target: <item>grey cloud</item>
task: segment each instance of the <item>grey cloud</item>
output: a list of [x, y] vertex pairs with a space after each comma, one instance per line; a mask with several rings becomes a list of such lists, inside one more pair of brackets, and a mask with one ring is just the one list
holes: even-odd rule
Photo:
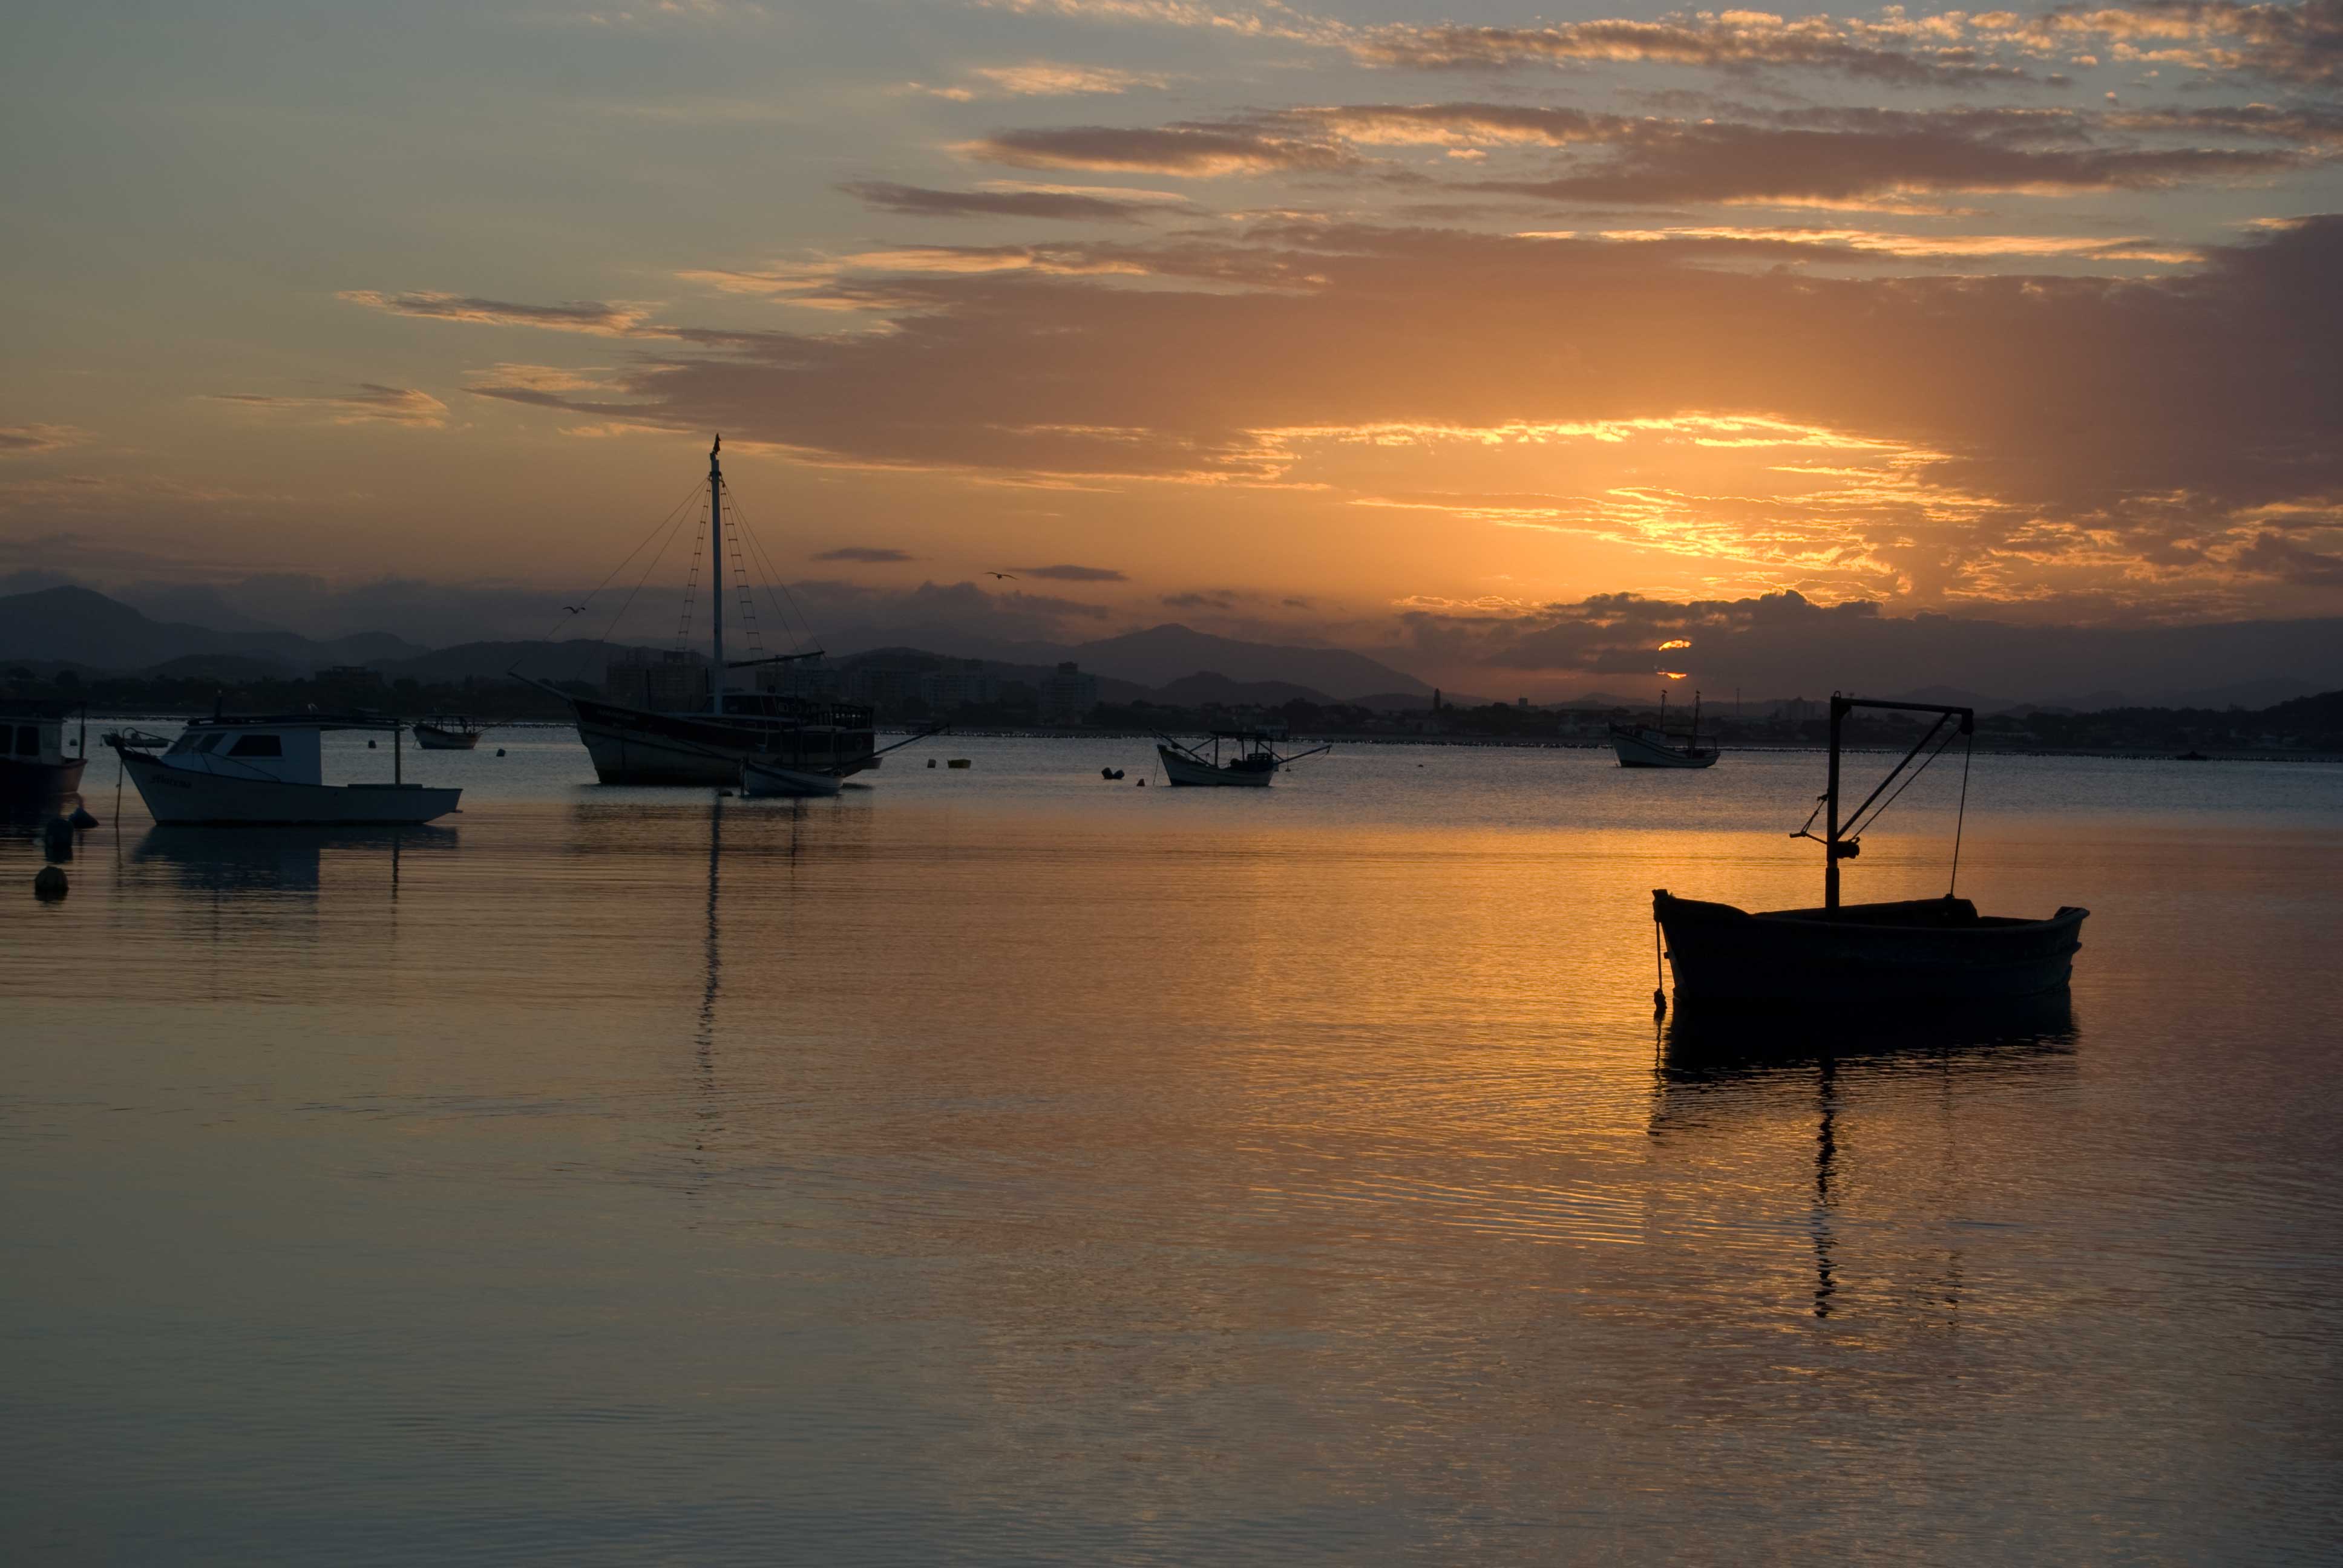
[[640, 336], [651, 307], [621, 302], [576, 301], [545, 305], [519, 303], [430, 291], [389, 294], [370, 290], [347, 290], [337, 295], [343, 301], [404, 316], [490, 325], [519, 326], [600, 336]]
[[281, 395], [227, 393], [207, 395], [210, 399], [268, 412], [315, 415], [338, 424], [377, 422], [434, 429], [444, 425], [447, 409], [442, 401], [421, 390], [366, 383], [345, 394]]
[[1007, 216], [1048, 220], [1141, 222], [1151, 212], [1163, 211], [1168, 205], [1159, 200], [1122, 200], [1086, 194], [1042, 191], [950, 191], [872, 181], [843, 184], [839, 188], [877, 209], [910, 216], [941, 217]]
[[1972, 47], [1867, 37], [1824, 16], [1785, 25], [1777, 16], [1730, 12], [1724, 16], [1677, 16], [1657, 21], [1608, 18], [1533, 28], [1402, 24], [1374, 29], [1352, 45], [1354, 56], [1368, 65], [1426, 69], [1636, 63], [1741, 70], [1763, 67], [1815, 70], [1897, 85], [1985, 85], [2029, 81], [2027, 70], [1986, 60]]
[[2272, 531], [2258, 534], [2237, 557], [2236, 562], [2241, 568], [2296, 585], [2320, 588], [2343, 588], [2343, 556], [2316, 552]]
[[1036, 567], [1021, 567], [1018, 568], [1021, 575], [1047, 579], [1079, 582], [1117, 582], [1128, 580], [1124, 573], [1115, 569], [1067, 564]]
[[917, 558], [898, 548], [877, 547], [842, 547], [815, 554], [810, 558], [818, 562], [850, 562], [870, 564], [907, 563]]
[[1006, 130], [966, 145], [960, 150], [988, 162], [1021, 167], [1123, 171], [1194, 177], [1279, 172], [1336, 172], [1358, 168], [1363, 161], [1342, 146], [1235, 125], [1182, 123], [1159, 127], [1080, 126]]
[[2137, 0], [2130, 5], [2100, 5], [2086, 2], [2058, 6], [2043, 16], [2019, 21], [2016, 35], [2031, 41], [2078, 42], [2104, 37], [2117, 46], [2153, 51], [2177, 48], [2206, 68], [2245, 71], [2278, 81], [2308, 85], [2328, 85], [2343, 80], [2343, 0], [2306, 0], [2300, 4], [2238, 4], [2232, 0]]
[[2161, 188], [2187, 183], [2231, 183], [2266, 177], [2296, 166], [2300, 158], [2290, 151], [2223, 148], [2052, 147], [2023, 146], [2006, 135], [1981, 135], [1956, 126], [1853, 130], [1652, 122], [1623, 138], [1610, 156], [1544, 181], [1488, 181], [1481, 187], [1548, 198], [1662, 204], [1710, 202], [1860, 203], [1912, 196], [1991, 192], [2070, 192]]

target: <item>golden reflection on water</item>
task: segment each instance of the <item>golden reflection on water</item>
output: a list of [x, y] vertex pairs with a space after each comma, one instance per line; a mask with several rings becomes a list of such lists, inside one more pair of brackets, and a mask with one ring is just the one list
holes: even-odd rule
[[[151, 1545], [173, 1503], [221, 1556], [274, 1517], [318, 1554], [366, 1539], [463, 1559], [757, 1559], [780, 1538], [827, 1560], [1523, 1560], [1624, 1553], [1722, 1561], [1785, 1549], [2082, 1556], [2118, 1528], [2177, 1558], [2247, 1540], [2286, 1556], [2338, 1495], [2288, 1458], [2334, 1449], [2298, 1347], [2335, 1345], [2335, 1202], [2301, 1174], [2335, 1148], [2294, 1081], [2334, 1072], [2276, 1045], [2336, 1000], [2330, 976], [2274, 1000], [2250, 979], [2313, 950], [2300, 918], [2334, 908], [2332, 841], [2277, 836], [2212, 858], [2152, 832], [2011, 834], [1972, 850], [1963, 890], [1998, 906], [2093, 905], [2073, 1001], [2015, 1019], [1880, 1017], [1775, 1031], [1651, 1018], [1651, 887], [1772, 906], [1813, 899], [1810, 859], [1745, 830], [1329, 822], [1323, 816], [992, 810], [905, 792], [791, 804], [687, 798], [478, 802], [449, 829], [379, 836], [126, 833], [86, 850], [66, 906], [16, 915], [15, 1096], [1, 1121], [17, 1255], [61, 1260], [8, 1305], [0, 1326], [46, 1346], [15, 1396], [78, 1475], [18, 1438], [0, 1456], [49, 1488], [55, 1528]], [[1865, 851], [1865, 897], [1936, 890], [1937, 861], [1885, 838]], [[2217, 1481], [2236, 1509], [2183, 1507]]]

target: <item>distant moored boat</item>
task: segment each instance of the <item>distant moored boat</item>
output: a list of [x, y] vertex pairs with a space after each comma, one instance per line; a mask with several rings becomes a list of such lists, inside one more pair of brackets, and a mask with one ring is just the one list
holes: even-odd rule
[[1614, 723], [1609, 727], [1610, 739], [1620, 766], [1628, 768], [1704, 769], [1717, 762], [1720, 752], [1713, 741], [1704, 744], [1699, 735], [1699, 699], [1697, 691], [1691, 729], [1683, 735], [1672, 734], [1666, 728], [1666, 692], [1662, 690], [1660, 714], [1657, 724]]
[[[1281, 756], [1274, 744], [1284, 737], [1281, 733], [1264, 729], [1212, 730], [1210, 756], [1200, 748], [1188, 747], [1166, 736], [1159, 736], [1158, 752], [1170, 783], [1176, 786], [1267, 787], [1278, 769], [1301, 759], [1331, 749], [1326, 744], [1307, 751]], [[1222, 755], [1222, 743], [1228, 743], [1232, 754], [1224, 761]]]
[[440, 715], [428, 719], [416, 721], [411, 728], [418, 747], [426, 750], [472, 749], [476, 748], [484, 730], [468, 717]]

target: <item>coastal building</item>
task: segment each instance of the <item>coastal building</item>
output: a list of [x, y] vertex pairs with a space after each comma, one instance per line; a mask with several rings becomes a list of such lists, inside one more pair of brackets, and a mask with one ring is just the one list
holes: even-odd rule
[[655, 712], [690, 712], [707, 709], [710, 698], [706, 659], [691, 651], [629, 649], [613, 657], [607, 668], [605, 685], [610, 702]]
[[1071, 724], [1082, 722], [1099, 703], [1099, 684], [1097, 676], [1081, 672], [1077, 662], [1061, 662], [1041, 684], [1039, 718], [1044, 724]]

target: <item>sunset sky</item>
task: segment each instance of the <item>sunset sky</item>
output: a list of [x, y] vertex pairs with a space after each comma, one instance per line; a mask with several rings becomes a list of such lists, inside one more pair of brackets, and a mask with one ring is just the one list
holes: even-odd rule
[[252, 0], [199, 6], [38, 5], [14, 16], [1, 72], [8, 352], [0, 357], [0, 570], [15, 585], [260, 584], [329, 596], [393, 578], [508, 608], [593, 585], [694, 483], [712, 429], [759, 538], [822, 620], [1076, 641], [1154, 622], [1381, 650], [1454, 682], [1493, 662], [1528, 691], [1583, 686], [1622, 607], [1685, 638], [1788, 589], [1816, 604], [2095, 625], [2343, 614], [2343, 1], [1809, 14], [1130, 0], [880, 0], [815, 5], [709, 0], [525, 0], [383, 5]]

